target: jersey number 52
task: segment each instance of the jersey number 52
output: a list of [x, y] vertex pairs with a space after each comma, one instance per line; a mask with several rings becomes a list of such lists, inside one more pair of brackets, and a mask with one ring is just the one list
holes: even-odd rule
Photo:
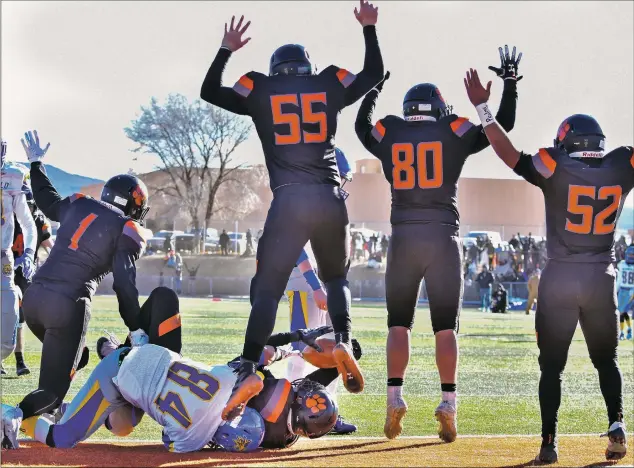
[[[313, 112], [313, 103], [327, 103], [326, 92], [320, 93], [289, 94], [279, 95], [274, 95], [270, 97], [273, 121], [273, 125], [288, 125], [289, 129], [288, 134], [282, 135], [274, 131], [275, 141], [275, 145], [290, 145], [297, 144], [303, 141], [305, 143], [322, 143], [326, 141], [327, 137], [327, 118], [325, 112]], [[283, 112], [282, 108], [283, 104], [301, 107], [301, 120], [298, 112]], [[317, 124], [319, 130], [314, 133], [302, 129], [302, 124]]]
[[[178, 385], [189, 390], [189, 392], [203, 401], [210, 401], [214, 396], [218, 390], [219, 386], [218, 381], [208, 373], [199, 370], [180, 362], [175, 362], [170, 368], [168, 372], [167, 378]], [[160, 411], [165, 414], [166, 413], [173, 417], [179, 425], [186, 429], [190, 427], [192, 423], [191, 418], [187, 410], [179, 393], [169, 391], [164, 395], [157, 397], [155, 403]]]
[[[606, 225], [606, 219], [618, 211], [622, 197], [622, 188], [619, 186], [607, 186], [597, 189], [592, 186], [570, 185], [568, 193], [568, 207], [567, 209], [570, 214], [581, 215], [581, 222], [577, 224], [567, 218], [565, 228], [568, 231], [577, 234], [587, 235], [591, 233], [595, 235], [604, 235], [613, 233], [615, 229], [616, 219]], [[609, 205], [595, 215], [593, 206], [581, 203], [581, 197], [589, 198], [593, 200], [601, 200], [610, 201]]]

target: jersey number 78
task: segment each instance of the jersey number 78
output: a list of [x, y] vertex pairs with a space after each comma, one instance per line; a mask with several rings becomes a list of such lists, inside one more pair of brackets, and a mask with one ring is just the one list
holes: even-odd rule
[[[167, 379], [186, 389], [192, 394], [203, 401], [208, 401], [212, 400], [219, 387], [218, 381], [208, 373], [201, 371], [181, 362], [174, 362], [168, 372]], [[184, 404], [180, 394], [169, 390], [165, 395], [157, 397], [155, 403], [160, 411], [165, 414], [166, 413], [173, 417], [179, 425], [186, 429], [191, 426], [192, 421]]]

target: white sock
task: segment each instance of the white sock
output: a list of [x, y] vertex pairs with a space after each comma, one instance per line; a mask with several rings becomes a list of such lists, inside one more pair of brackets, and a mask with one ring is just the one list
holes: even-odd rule
[[388, 404], [394, 403], [397, 400], [402, 398], [402, 386], [388, 386], [387, 389], [387, 394]]
[[456, 406], [456, 401], [457, 397], [456, 396], [456, 392], [448, 392], [442, 391], [442, 399], [443, 401], [447, 401], [451, 403], [455, 406]]

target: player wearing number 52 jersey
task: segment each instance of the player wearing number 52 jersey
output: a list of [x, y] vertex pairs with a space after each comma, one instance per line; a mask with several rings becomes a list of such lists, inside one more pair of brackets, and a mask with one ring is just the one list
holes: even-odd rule
[[143, 338], [139, 323], [140, 307], [138, 297], [135, 262], [141, 254], [145, 244], [145, 231], [140, 225], [147, 212], [147, 190], [140, 180], [130, 175], [116, 176], [105, 183], [100, 201], [77, 193], [63, 199], [50, 182], [41, 161], [47, 150], [40, 147], [38, 135], [28, 132], [23, 144], [31, 165], [31, 175], [35, 202], [47, 218], [60, 223], [55, 244], [47, 260], [37, 272], [23, 299], [23, 309], [27, 325], [43, 344], [38, 389], [45, 390], [56, 397], [58, 405], [62, 402], [76, 370], [87, 363], [88, 353], [84, 341], [90, 317], [91, 299], [101, 279], [109, 272], [113, 273], [114, 283], [113, 287], [117, 295], [120, 313], [134, 340]]
[[251, 117], [261, 141], [274, 196], [257, 250], [257, 270], [252, 283], [253, 300], [236, 388], [222, 416], [227, 419], [238, 413], [247, 401], [261, 390], [261, 385], [254, 375], [257, 362], [274, 327], [278, 305], [290, 274], [304, 246], [310, 240], [317, 262], [320, 276], [326, 287], [328, 307], [337, 343], [335, 351], [345, 387], [354, 394], [363, 390], [364, 380], [351, 349], [350, 294], [346, 277], [349, 265], [348, 218], [345, 202], [346, 193], [341, 190], [335, 154], [335, 138], [338, 116], [342, 109], [354, 103], [381, 80], [384, 71], [376, 31], [377, 9], [364, 0], [355, 14], [363, 28], [366, 50], [363, 70], [356, 74], [331, 65], [318, 73], [304, 48], [296, 44], [285, 45], [276, 50], [271, 58], [269, 76], [254, 71], [247, 73], [231, 88], [221, 86], [222, 72], [231, 54], [249, 41], [241, 36], [250, 24], [243, 25], [243, 17], [235, 26], [232, 18], [230, 29], [226, 28], [222, 46], [212, 64], [202, 85], [201, 96], [203, 100], [232, 112]]
[[476, 71], [471, 70], [465, 81], [469, 98], [477, 110], [491, 145], [500, 158], [519, 175], [543, 191], [546, 214], [548, 261], [542, 273], [536, 315], [536, 327], [541, 375], [539, 386], [543, 441], [538, 459], [544, 462], [554, 462], [558, 459], [557, 420], [561, 397], [561, 376], [567, 360], [568, 350], [577, 326], [580, 321], [592, 363], [598, 372], [601, 390], [607, 407], [609, 425], [606, 458], [610, 460], [623, 458], [626, 453], [626, 436], [623, 421], [623, 381], [618, 362], [618, 321], [615, 288], [616, 275], [613, 265], [614, 260], [615, 228], [625, 200], [634, 185], [634, 152], [632, 147], [621, 147], [605, 153], [605, 136], [597, 121], [589, 115], [576, 114], [565, 119], [558, 129], [553, 147], [541, 149], [533, 156], [517, 151], [505, 133], [496, 123], [487, 106], [491, 83], [486, 89], [481, 84]]
[[[405, 95], [403, 103], [403, 118], [391, 114], [372, 125], [372, 116], [376, 101], [383, 86], [383, 81], [376, 89], [369, 92], [360, 106], [355, 125], [356, 132], [364, 147], [381, 161], [384, 174], [392, 189], [391, 225], [392, 231], [388, 253], [386, 277], [386, 296], [389, 332], [387, 344], [388, 394], [385, 434], [390, 439], [397, 437], [402, 431], [401, 421], [408, 409], [401, 392], [410, 352], [410, 335], [423, 277], [429, 300], [432, 326], [436, 342], [436, 359], [441, 382], [442, 400], [435, 413], [440, 425], [439, 435], [446, 443], [456, 439], [457, 336], [463, 291], [462, 252], [459, 237], [459, 216], [457, 206], [457, 183], [467, 157], [486, 148], [488, 143], [481, 127], [453, 114], [435, 85], [427, 83], [414, 86]], [[508, 48], [500, 75], [505, 81], [498, 117], [505, 128], [510, 131], [514, 127], [517, 93], [517, 65], [522, 57], [508, 56]]]

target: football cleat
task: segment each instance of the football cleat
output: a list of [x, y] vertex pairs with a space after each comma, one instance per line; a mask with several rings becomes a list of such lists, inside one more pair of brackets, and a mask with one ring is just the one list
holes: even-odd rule
[[402, 420], [407, 413], [408, 407], [403, 398], [397, 398], [394, 404], [388, 404], [387, 408], [385, 424], [384, 425], [384, 434], [389, 439], [393, 439], [397, 437], [401, 434], [403, 428], [402, 425]]
[[602, 437], [606, 436], [609, 438], [608, 445], [605, 453], [606, 459], [610, 461], [623, 459], [627, 452], [627, 446], [625, 426], [622, 422], [614, 422], [610, 427], [607, 433], [602, 435]]
[[226, 421], [234, 419], [242, 414], [249, 400], [261, 392], [264, 386], [262, 378], [256, 374], [256, 369], [257, 363], [247, 360], [241, 359], [240, 366], [235, 371], [238, 375], [236, 382], [233, 388], [232, 393], [222, 412], [222, 419]]
[[553, 435], [549, 435], [548, 437], [542, 439], [542, 443], [540, 451], [535, 460], [540, 463], [547, 464], [556, 463], [558, 460], [558, 442], [557, 438]]
[[619, 340], [623, 340], [625, 339], [625, 335], [623, 331], [621, 331], [619, 336]]
[[21, 376], [28, 375], [31, 373], [29, 368], [28, 368], [24, 362], [18, 362], [20, 363], [16, 363], [16, 372], [17, 376]]
[[18, 436], [23, 414], [21, 409], [17, 407], [13, 407], [2, 403], [2, 448], [11, 449], [15, 449], [19, 448]]
[[342, 378], [343, 383], [346, 389], [351, 393], [359, 393], [363, 391], [364, 387], [364, 378], [357, 361], [354, 357], [352, 347], [344, 343], [337, 343], [333, 349], [333, 355], [337, 369]]
[[457, 410], [454, 403], [447, 401], [442, 401], [436, 409], [435, 412], [435, 416], [439, 424], [438, 436], [444, 441], [449, 443], [455, 441], [457, 434]]
[[338, 414], [337, 420], [334, 426], [330, 432], [332, 434], [343, 435], [352, 433], [357, 431], [357, 426], [353, 424], [347, 422]]
[[632, 328], [629, 328], [628, 331], [626, 338], [628, 340], [632, 340]]

